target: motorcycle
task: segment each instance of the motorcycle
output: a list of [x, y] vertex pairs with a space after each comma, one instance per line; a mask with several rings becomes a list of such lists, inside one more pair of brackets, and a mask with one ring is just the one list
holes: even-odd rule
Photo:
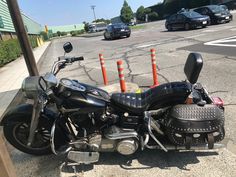
[[[38, 155], [43, 155], [53, 153], [57, 155], [66, 154], [68, 159], [76, 163], [91, 163], [99, 161], [99, 152], [118, 152], [123, 155], [131, 155], [135, 153], [139, 150], [150, 149], [159, 149], [167, 152], [170, 150], [188, 150], [220, 148], [222, 146], [218, 142], [224, 139], [225, 134], [224, 125], [224, 107], [223, 102], [219, 97], [212, 98], [201, 84], [197, 82], [200, 73], [203, 65], [203, 60], [200, 54], [196, 53], [190, 53], [185, 64], [184, 69], [187, 79], [185, 81], [165, 83], [141, 93], [116, 93], [110, 94], [103, 90], [80, 82], [76, 80], [65, 78], [59, 80], [56, 76], [60, 70], [75, 62], [84, 60], [84, 57], [71, 57], [61, 56], [53, 65], [51, 71], [42, 76], [34, 76], [25, 78], [22, 84], [22, 90], [26, 98], [34, 101], [31, 103], [25, 103], [12, 108], [4, 117], [0, 125], [3, 126], [4, 134], [9, 143], [21, 151], [29, 154]], [[68, 41], [63, 47], [66, 54], [72, 51], [74, 46]]]

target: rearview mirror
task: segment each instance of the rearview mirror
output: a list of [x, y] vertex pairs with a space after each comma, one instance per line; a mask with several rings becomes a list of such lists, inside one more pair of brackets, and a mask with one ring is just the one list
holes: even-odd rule
[[73, 50], [73, 46], [72, 45], [70, 42], [66, 42], [63, 46], [65, 53], [69, 53]]

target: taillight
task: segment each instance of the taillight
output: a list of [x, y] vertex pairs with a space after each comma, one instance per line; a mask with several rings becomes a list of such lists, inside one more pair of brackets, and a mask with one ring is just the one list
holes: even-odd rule
[[213, 104], [218, 106], [223, 107], [224, 105], [224, 103], [222, 99], [218, 97], [212, 97]]

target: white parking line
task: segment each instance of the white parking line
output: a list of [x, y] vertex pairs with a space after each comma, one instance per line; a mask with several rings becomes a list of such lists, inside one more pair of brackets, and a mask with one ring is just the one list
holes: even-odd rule
[[224, 27], [220, 27], [213, 29], [207, 29], [202, 32], [208, 32], [206, 33], [210, 32], [214, 32], [228, 29], [233, 28], [236, 26], [222, 26]]
[[153, 43], [151, 44], [147, 44], [138, 46], [135, 48], [144, 48], [157, 45], [162, 44], [160, 43]]
[[194, 38], [206, 35], [207, 34], [197, 34], [199, 35], [195, 35], [186, 37], [187, 38]]
[[[231, 47], [236, 47], [236, 36], [232, 36], [232, 37], [225, 38], [217, 40], [204, 43], [204, 45], [218, 46]], [[229, 43], [233, 43], [231, 42], [235, 42], [235, 44], [226, 44]]]

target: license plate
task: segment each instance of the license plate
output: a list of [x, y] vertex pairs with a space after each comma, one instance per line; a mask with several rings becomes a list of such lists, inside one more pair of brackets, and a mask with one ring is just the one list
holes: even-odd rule
[[226, 17], [225, 18], [225, 19], [229, 19], [229, 16], [228, 16]]
[[125, 29], [121, 29], [122, 32], [126, 30]]
[[203, 24], [207, 24], [207, 21], [203, 21]]

